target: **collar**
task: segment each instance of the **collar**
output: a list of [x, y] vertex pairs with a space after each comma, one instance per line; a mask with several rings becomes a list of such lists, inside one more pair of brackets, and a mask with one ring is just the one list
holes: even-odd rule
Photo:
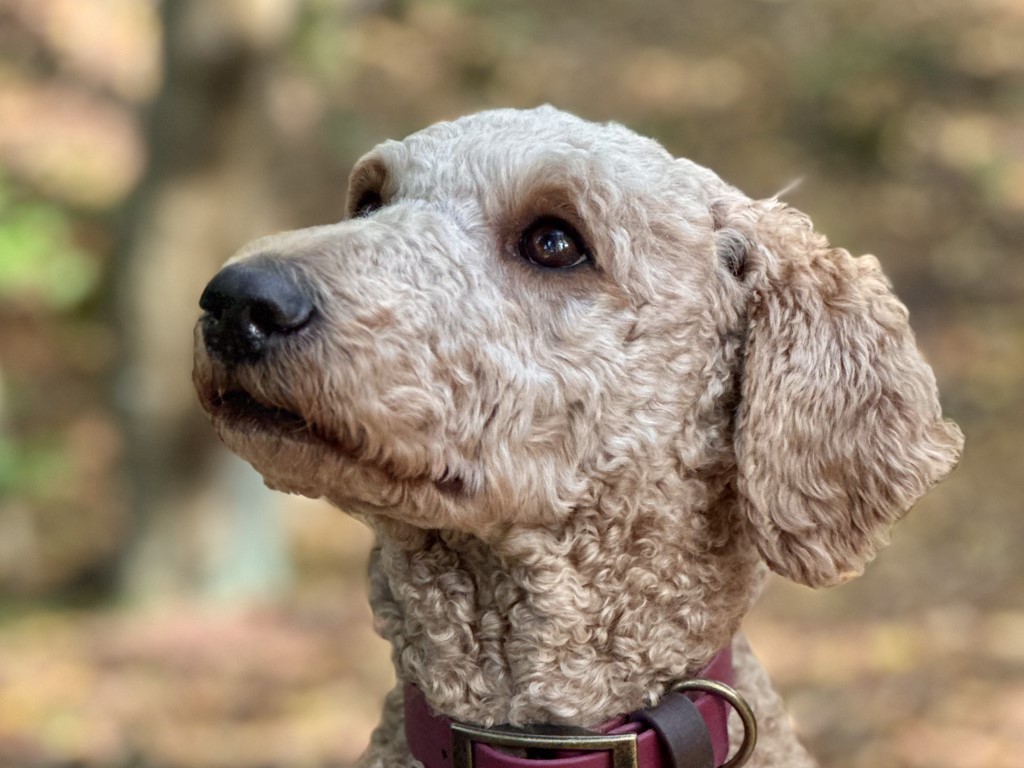
[[[655, 707], [620, 716], [589, 731], [581, 728], [541, 726], [520, 729], [504, 726], [487, 729], [464, 724], [433, 713], [419, 687], [406, 683], [404, 691], [405, 731], [410, 753], [427, 768], [720, 768], [737, 768], [749, 757], [757, 733], [749, 707], [731, 687], [734, 675], [731, 647], [727, 646], [694, 679], [679, 685]], [[739, 711], [745, 730], [743, 745], [728, 763], [728, 704]], [[504, 751], [499, 747], [514, 748], [516, 752]]]

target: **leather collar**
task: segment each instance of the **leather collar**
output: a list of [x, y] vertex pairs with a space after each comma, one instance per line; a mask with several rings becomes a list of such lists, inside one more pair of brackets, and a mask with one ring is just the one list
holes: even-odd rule
[[[422, 692], [413, 684], [406, 684], [404, 691], [405, 733], [411, 754], [427, 768], [626, 768], [717, 768], [726, 764], [729, 745], [728, 724], [729, 708], [723, 698], [707, 691], [694, 694], [668, 693], [656, 707], [618, 717], [589, 732], [580, 729], [543, 727], [524, 729], [481, 729], [464, 726], [432, 712]], [[537, 753], [532, 750], [503, 751], [487, 741], [495, 733], [498, 742], [508, 745], [506, 734], [543, 733], [549, 741], [563, 736], [566, 742], [581, 734], [613, 736], [635, 734], [635, 747], [629, 747], [631, 757], [624, 762], [621, 754], [608, 748], [597, 748], [593, 751], [581, 751], [555, 746]], [[731, 649], [728, 645], [695, 677], [731, 687], [734, 676]]]

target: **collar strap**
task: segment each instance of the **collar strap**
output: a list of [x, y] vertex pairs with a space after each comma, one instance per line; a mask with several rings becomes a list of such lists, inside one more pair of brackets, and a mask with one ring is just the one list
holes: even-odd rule
[[[501, 727], [486, 729], [459, 723], [432, 712], [421, 690], [408, 682], [404, 690], [405, 731], [410, 753], [427, 768], [720, 768], [737, 768], [741, 755], [726, 763], [729, 745], [727, 701], [735, 706], [735, 701], [721, 692], [739, 698], [731, 688], [733, 677], [731, 648], [727, 646], [699, 673], [693, 683], [711, 682], [694, 696], [671, 692], [655, 707], [612, 719], [591, 732], [580, 728], [541, 726], [524, 729]], [[748, 730], [741, 753], [753, 747], [751, 728], [743, 719]], [[500, 748], [515, 748], [513, 753]]]

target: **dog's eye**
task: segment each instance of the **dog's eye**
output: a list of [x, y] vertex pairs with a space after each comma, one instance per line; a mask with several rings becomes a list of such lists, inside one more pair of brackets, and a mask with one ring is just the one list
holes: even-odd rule
[[579, 265], [588, 259], [589, 255], [582, 240], [574, 228], [566, 222], [555, 218], [542, 218], [532, 224], [523, 234], [519, 246], [522, 257], [540, 266], [555, 269], [567, 268]]
[[357, 218], [362, 218], [368, 216], [383, 207], [383, 200], [379, 192], [369, 190], [362, 193], [353, 209], [353, 216]]

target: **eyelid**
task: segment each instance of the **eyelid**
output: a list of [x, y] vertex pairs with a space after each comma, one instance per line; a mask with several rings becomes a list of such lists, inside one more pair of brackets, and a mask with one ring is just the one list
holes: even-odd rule
[[582, 191], [571, 184], [551, 183], [546, 179], [538, 179], [532, 183], [527, 184], [517, 195], [507, 211], [503, 211], [501, 223], [502, 228], [510, 239], [517, 240], [526, 229], [541, 219], [559, 220], [569, 225], [592, 258], [596, 257], [592, 227], [578, 206]]
[[558, 215], [550, 214], [538, 216], [526, 229], [529, 230], [545, 226], [557, 228], [565, 231], [568, 236], [575, 241], [582, 251], [590, 252], [590, 248], [587, 241], [580, 232], [579, 228], [570, 220]]

